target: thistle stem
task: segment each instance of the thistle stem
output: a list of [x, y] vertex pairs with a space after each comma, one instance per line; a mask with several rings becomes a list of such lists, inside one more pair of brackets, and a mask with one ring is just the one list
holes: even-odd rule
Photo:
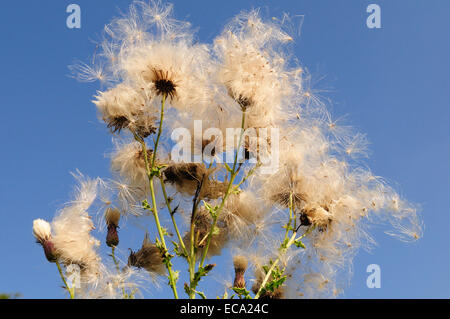
[[273, 262], [266, 275], [257, 293], [254, 298], [254, 299], [258, 299], [263, 291], [267, 283], [271, 276], [273, 271], [280, 261], [280, 259], [285, 253], [293, 243], [306, 237], [309, 233], [315, 229], [315, 226], [312, 226], [301, 236], [298, 238], [296, 238], [298, 232], [294, 231], [287, 244], [283, 247], [283, 243], [281, 248], [280, 249], [280, 256]]
[[211, 229], [210, 229], [206, 246], [203, 252], [202, 258], [200, 263], [200, 267], [203, 267], [211, 241], [215, 227], [216, 227], [219, 216], [224, 206], [226, 201], [231, 193], [231, 190], [235, 179], [240, 169], [236, 170], [238, 160], [239, 150], [241, 146], [244, 133], [245, 123], [245, 118], [246, 114], [244, 109], [242, 115], [241, 127], [241, 131], [238, 145], [234, 159], [233, 167], [230, 173], [230, 180], [226, 192], [218, 209], [216, 212]]
[[289, 220], [286, 226], [286, 230], [284, 240], [284, 242], [285, 244], [288, 238], [289, 233], [291, 229], [292, 219], [294, 218], [293, 213], [293, 195], [294, 194], [290, 193], [289, 200]]
[[190, 231], [190, 252], [188, 261], [189, 265], [190, 283], [189, 287], [191, 288], [189, 291], [189, 299], [195, 299], [194, 283], [195, 275], [195, 271], [196, 257], [195, 253], [194, 242], [196, 241], [195, 236], [195, 219], [198, 206], [200, 193], [203, 186], [203, 178], [197, 186], [196, 193], [193, 200], [193, 204], [191, 220]]
[[69, 287], [66, 280], [61, 268], [59, 261], [57, 261], [55, 262], [59, 272], [61, 278], [64, 284], [67, 291], [68, 291], [70, 295], [70, 299], [74, 299], [75, 297], [74, 289]]
[[[162, 132], [164, 116], [164, 109], [167, 96], [163, 95], [161, 106], [160, 122], [156, 141], [154, 143], [154, 148], [152, 156], [151, 166], [148, 159], [147, 149], [145, 141], [135, 133], [133, 133], [136, 140], [141, 144], [144, 157], [151, 195], [152, 203], [152, 210], [155, 221], [162, 246], [164, 250], [164, 254], [167, 254], [168, 250], [165, 242], [164, 233], [161, 226], [158, 213], [154, 185], [153, 181], [156, 161], [156, 154], [158, 146]], [[178, 299], [178, 294], [176, 288], [176, 283], [172, 269], [170, 261], [165, 263], [169, 273], [169, 283], [173, 291], [175, 299]]]
[[[258, 299], [263, 291], [273, 271], [280, 261], [281, 256], [273, 262], [266, 275], [257, 293], [254, 298], [254, 299]], [[298, 233], [294, 232], [290, 239], [285, 248], [281, 250], [281, 255], [283, 255], [286, 251], [292, 244], [295, 240], [297, 234]]]
[[170, 201], [168, 197], [162, 176], [159, 177], [161, 185], [161, 186], [165, 201], [167, 207], [171, 216], [172, 222], [178, 238], [181, 246], [186, 256], [188, 256], [188, 253], [185, 245], [178, 228], [173, 212], [171, 208]]

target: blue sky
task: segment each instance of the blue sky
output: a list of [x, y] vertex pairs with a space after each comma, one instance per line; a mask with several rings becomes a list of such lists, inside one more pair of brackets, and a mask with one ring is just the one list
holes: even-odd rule
[[[189, 20], [198, 30], [199, 41], [210, 42], [229, 19], [243, 9], [261, 7], [271, 16], [279, 16], [284, 12], [304, 16], [300, 37], [296, 39], [294, 55], [318, 78], [323, 78], [315, 88], [331, 91], [323, 94], [332, 100], [331, 112], [337, 117], [346, 115], [346, 121], [369, 136], [371, 156], [367, 163], [377, 175], [387, 177], [401, 194], [422, 207], [425, 228], [424, 237], [415, 244], [404, 244], [383, 234], [382, 229], [373, 229], [379, 245], [369, 253], [361, 250], [354, 261], [354, 274], [351, 285], [342, 297], [351, 298], [450, 298], [450, 245], [446, 236], [450, 220], [448, 200], [450, 196], [450, 66], [449, 62], [450, 48], [448, 17], [450, 2], [444, 0], [352, 1], [335, 0], [257, 1], [240, 0], [218, 1], [180, 1], [174, 1], [176, 18]], [[1, 75], [0, 79], [1, 103], [0, 212], [2, 226], [0, 233], [0, 292], [20, 292], [26, 298], [64, 298], [55, 266], [46, 262], [41, 249], [34, 241], [31, 231], [33, 218], [52, 219], [56, 209], [68, 199], [74, 183], [69, 173], [77, 168], [87, 175], [109, 177], [108, 159], [103, 155], [111, 149], [111, 136], [97, 119], [95, 109], [90, 100], [98, 85], [79, 83], [69, 77], [68, 67], [75, 59], [88, 60], [95, 48], [92, 40], [97, 39], [104, 25], [121, 10], [125, 11], [130, 1], [89, 0], [4, 1], [0, 10], [1, 56]], [[71, 3], [80, 4], [82, 11], [82, 28], [74, 31], [66, 27], [66, 7]], [[366, 266], [373, 263], [380, 264], [382, 273], [382, 288], [369, 290], [366, 285]], [[366, 28], [366, 7], [371, 3], [380, 4], [382, 12], [382, 29]], [[140, 233], [127, 239], [136, 249], [142, 237]], [[152, 292], [153, 297], [171, 296], [166, 290]]]

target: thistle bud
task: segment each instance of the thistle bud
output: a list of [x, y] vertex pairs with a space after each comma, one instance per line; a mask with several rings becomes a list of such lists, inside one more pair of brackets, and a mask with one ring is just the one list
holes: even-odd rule
[[118, 209], [108, 208], [105, 214], [105, 220], [107, 225], [107, 229], [106, 244], [110, 247], [114, 247], [118, 245], [119, 243], [119, 239], [118, 232], [117, 230], [120, 218], [120, 213]]
[[49, 223], [44, 220], [40, 219], [33, 220], [33, 234], [39, 244], [43, 247], [44, 251], [46, 257], [49, 262], [57, 262], [57, 257], [56, 250], [53, 243], [51, 239], [52, 238], [51, 233], [51, 227]]
[[244, 275], [247, 268], [248, 262], [246, 258], [242, 256], [235, 256], [233, 259], [234, 266], [235, 272], [234, 287], [239, 288], [245, 288], [245, 280]]

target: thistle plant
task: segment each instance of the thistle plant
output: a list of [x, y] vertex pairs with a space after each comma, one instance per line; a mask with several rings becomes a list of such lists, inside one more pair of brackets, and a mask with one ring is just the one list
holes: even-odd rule
[[[71, 67], [79, 79], [101, 81], [101, 90], [93, 97], [99, 116], [114, 137], [114, 151], [110, 154], [113, 179], [88, 178], [79, 173], [74, 174], [78, 181], [74, 199], [58, 212], [51, 223], [38, 219], [34, 221], [33, 232], [48, 261], [56, 264], [62, 281], [71, 298], [136, 298], [142, 289], [151, 290], [158, 278], [165, 278], [174, 298], [217, 298], [208, 291], [202, 290], [202, 283], [217, 277], [216, 262], [230, 264], [229, 274], [233, 279], [223, 285], [223, 298], [284, 298], [337, 296], [343, 291], [353, 257], [358, 249], [374, 242], [367, 231], [367, 226], [373, 223], [390, 224], [389, 233], [405, 241], [413, 241], [421, 237], [421, 222], [414, 206], [403, 199], [380, 177], [358, 164], [366, 143], [362, 135], [333, 121], [325, 106], [309, 87], [310, 75], [288, 52], [293, 39], [285, 29], [288, 19], [264, 21], [257, 10], [241, 13], [230, 22], [210, 45], [194, 41], [194, 33], [189, 23], [172, 18], [172, 6], [153, 0], [146, 3], [134, 1], [128, 14], [116, 19], [106, 26], [95, 59], [96, 65], [79, 65]], [[132, 217], [136, 224], [149, 217], [154, 225], [147, 229], [139, 249], [121, 248], [120, 235], [131, 230], [123, 222]], [[93, 228], [106, 232], [104, 245], [91, 234]], [[79, 271], [77, 285], [72, 281], [74, 264]], [[108, 253], [101, 257], [100, 252], [105, 245]]]

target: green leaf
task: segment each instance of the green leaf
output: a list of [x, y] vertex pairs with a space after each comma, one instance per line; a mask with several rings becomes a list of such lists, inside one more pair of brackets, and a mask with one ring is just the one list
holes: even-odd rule
[[234, 287], [233, 286], [233, 291], [237, 293], [240, 297], [242, 296], [246, 299], [252, 299], [250, 295], [250, 292], [244, 288]]
[[266, 274], [269, 272], [269, 267], [267, 266], [262, 266], [263, 269]]
[[205, 207], [209, 212], [212, 217], [212, 218], [216, 218], [217, 216], [217, 211], [219, 207], [217, 205], [213, 207], [214, 206], [212, 206], [208, 203], [205, 201], [203, 201]]
[[196, 291], [197, 294], [203, 299], [207, 299], [206, 295], [202, 292], [200, 291]]
[[306, 247], [301, 240], [298, 240], [294, 241], [294, 244], [297, 246], [295, 247], [306, 249]]
[[142, 207], [146, 210], [152, 211], [153, 213], [153, 209], [152, 206], [148, 203], [147, 199], [146, 199], [142, 201]]
[[177, 242], [173, 241], [172, 242], [173, 246], [174, 244], [174, 251], [176, 255], [182, 257], [187, 258], [187, 256], [185, 252], [183, 251], [185, 250], [180, 249], [180, 245]]
[[199, 267], [198, 271], [194, 274], [194, 278], [191, 284], [191, 288], [194, 289], [198, 284], [202, 277], [206, 276], [216, 265], [214, 264], [209, 264], [204, 267]]
[[187, 295], [190, 296], [191, 294], [192, 289], [191, 289], [187, 283], [184, 284], [184, 289]]

